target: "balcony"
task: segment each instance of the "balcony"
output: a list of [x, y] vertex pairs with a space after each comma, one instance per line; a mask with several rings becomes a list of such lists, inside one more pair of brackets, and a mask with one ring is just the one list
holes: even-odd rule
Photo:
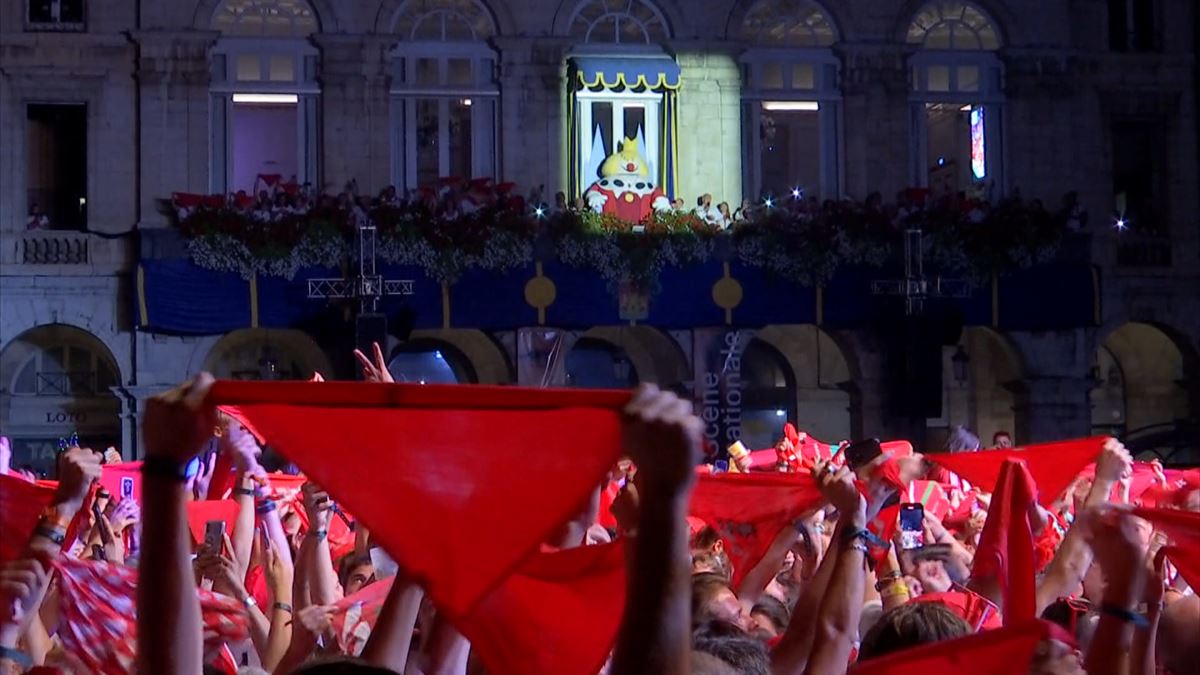
[[127, 268], [132, 258], [131, 237], [109, 238], [90, 233], [70, 231], [39, 230], [0, 234], [0, 275], [70, 275], [75, 274], [96, 275], [115, 274]]
[[1119, 267], [1127, 269], [1159, 269], [1164, 270], [1172, 267], [1172, 243], [1168, 236], [1139, 234], [1131, 232], [1121, 233], [1117, 249], [1117, 263]]

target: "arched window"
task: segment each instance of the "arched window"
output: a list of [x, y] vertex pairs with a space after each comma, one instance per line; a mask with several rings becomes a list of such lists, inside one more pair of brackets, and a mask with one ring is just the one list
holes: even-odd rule
[[0, 428], [11, 439], [14, 466], [30, 466], [51, 476], [54, 466], [58, 439], [77, 433], [81, 441], [92, 447], [102, 449], [110, 445], [121, 446], [121, 405], [112, 390], [121, 385], [118, 366], [112, 354], [99, 338], [81, 329], [53, 323], [28, 330], [6, 344], [0, 354]]
[[744, 398], [741, 414], [741, 431], [743, 442], [752, 449], [771, 447], [783, 434], [783, 427], [787, 421], [796, 419], [796, 378], [791, 366], [782, 354], [763, 340], [754, 339], [747, 343], [741, 359], [741, 374]]
[[920, 45], [926, 49], [969, 50], [994, 50], [1000, 48], [1000, 42], [996, 29], [989, 18], [979, 9], [968, 3], [936, 1], [926, 4], [914, 17], [907, 30], [907, 43]]
[[496, 54], [486, 41], [496, 34], [491, 14], [476, 0], [410, 0], [399, 7], [391, 22], [392, 32], [401, 39], [392, 52], [391, 110], [393, 183], [405, 189], [434, 185], [439, 177], [494, 177], [497, 172], [497, 104], [499, 93], [496, 71]]
[[585, 0], [576, 10], [569, 23], [569, 34], [582, 39], [585, 43], [606, 43], [634, 45], [658, 43], [670, 38], [670, 31], [665, 19], [657, 7], [647, 0]]
[[203, 370], [213, 373], [217, 378], [248, 380], [307, 380], [317, 371], [324, 377], [333, 377], [333, 371], [328, 359], [310, 336], [298, 330], [283, 330], [254, 328], [237, 330], [227, 334], [210, 349], [202, 366]]
[[607, 341], [595, 338], [583, 337], [578, 340], [567, 356], [566, 365], [568, 386], [587, 388], [629, 388], [637, 385], [639, 381], [638, 374], [624, 349]]
[[758, 0], [746, 13], [741, 22], [740, 37], [749, 44], [760, 46], [803, 47], [829, 47], [837, 41], [837, 32], [827, 13], [816, 3], [811, 0]]
[[224, 0], [216, 9], [209, 25], [223, 34], [214, 49], [211, 70], [211, 146], [210, 188], [213, 193], [256, 192], [279, 185], [301, 186], [317, 179], [320, 86], [317, 79], [318, 51], [307, 39], [321, 28], [316, 12], [306, 0]]
[[303, 38], [319, 30], [315, 14], [305, 0], [225, 0], [218, 8], [213, 18], [213, 28], [227, 35], [254, 37], [288, 37]]
[[999, 28], [983, 10], [969, 2], [935, 0], [924, 5], [913, 17], [906, 32], [907, 43], [922, 47], [910, 60], [912, 87], [912, 179], [916, 185], [930, 188], [935, 195], [964, 192], [983, 198], [1003, 193], [1002, 137], [1003, 67], [995, 52], [1001, 45]]
[[741, 57], [744, 79], [742, 94], [744, 110], [744, 195], [755, 196], [786, 195], [795, 191], [819, 197], [840, 195], [839, 133], [840, 93], [838, 86], [839, 60], [828, 47], [838, 40], [837, 31], [827, 12], [813, 0], [759, 0], [746, 12], [735, 35], [749, 47]]
[[475, 372], [468, 359], [457, 349], [447, 344], [433, 340], [415, 340], [404, 344], [395, 350], [388, 364], [388, 369], [395, 381], [418, 384], [447, 384], [470, 383], [477, 381]]

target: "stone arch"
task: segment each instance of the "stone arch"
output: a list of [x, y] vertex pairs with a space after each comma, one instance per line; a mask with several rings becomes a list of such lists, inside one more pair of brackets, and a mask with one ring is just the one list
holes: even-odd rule
[[311, 337], [302, 331], [291, 329], [246, 328], [234, 331], [225, 335], [214, 344], [205, 357], [203, 369], [219, 379], [310, 379], [315, 371], [331, 378], [334, 372], [330, 360]]
[[579, 337], [599, 340], [624, 350], [627, 355], [640, 382], [654, 383], [664, 388], [678, 388], [680, 384], [690, 378], [687, 359], [678, 345], [670, 336], [655, 328], [646, 326], [606, 326], [591, 328]]
[[121, 367], [113, 353], [100, 337], [84, 329], [70, 324], [56, 323], [29, 328], [6, 343], [0, 351], [0, 426], [13, 443], [13, 465], [29, 464], [49, 474], [53, 469], [57, 439], [77, 432], [82, 444], [103, 448], [109, 445], [121, 446], [121, 403], [112, 390], [122, 384]]
[[505, 3], [492, 3], [485, 0], [384, 0], [377, 11], [374, 23], [374, 31], [379, 34], [390, 35], [395, 33], [397, 21], [407, 12], [415, 12], [422, 13], [439, 11], [462, 12], [468, 5], [477, 9], [486, 17], [490, 25], [488, 33], [477, 38], [482, 40], [501, 35], [509, 35], [518, 32], [510, 10]]
[[[471, 329], [441, 329], [439, 330], [414, 330], [410, 336], [411, 341], [426, 341], [432, 344], [439, 343], [446, 344], [461, 354], [473, 372], [477, 384], [510, 384], [514, 382], [512, 365], [502, 349], [492, 338], [482, 331]], [[389, 337], [389, 353], [393, 354], [400, 343], [394, 337]]]
[[[1125, 410], [1123, 425], [1125, 433], [1193, 417], [1200, 403], [1197, 399], [1200, 386], [1198, 382], [1200, 359], [1192, 346], [1169, 328], [1157, 324], [1138, 322], [1127, 322], [1105, 332], [1097, 342], [1097, 349], [1106, 349], [1119, 367]], [[1107, 373], [1096, 373], [1101, 377], [1107, 378]], [[1098, 352], [1097, 365], [1101, 359]]]
[[[1019, 36], [1015, 34], [1015, 27], [1019, 25], [1017, 18], [1001, 3], [990, 0], [906, 0], [897, 16], [896, 23], [893, 30], [894, 39], [901, 44], [911, 44], [909, 37], [911, 27], [920, 17], [923, 12], [945, 6], [957, 6], [970, 8], [982, 14], [992, 26], [997, 42], [995, 49], [1008, 45], [1012, 45]], [[912, 45], [917, 48], [921, 47], [920, 43]]]
[[[840, 28], [838, 19], [826, 5], [815, 0], [738, 0], [727, 19], [726, 33], [727, 39], [755, 39], [754, 46], [769, 47], [827, 47], [843, 39], [844, 34]], [[773, 16], [779, 21], [769, 31], [765, 25], [758, 26], [760, 17]], [[829, 34], [825, 36], [826, 26]]]
[[[943, 348], [943, 385], [945, 393], [943, 415], [949, 429], [961, 424], [975, 432], [985, 447], [990, 447], [994, 435], [999, 432], [1008, 433], [1014, 440], [1024, 437], [1023, 421], [1018, 414], [1020, 383], [1025, 378], [1026, 366], [1018, 350], [1004, 335], [989, 327], [972, 326], [964, 328], [958, 346]], [[965, 382], [958, 382], [960, 366], [956, 364], [956, 358], [967, 357]]]
[[[670, 39], [675, 35], [673, 26], [678, 25], [677, 18], [669, 13], [663, 3], [652, 0], [636, 0], [616, 2], [612, 0], [562, 0], [555, 14], [553, 28], [553, 35], [577, 37], [584, 40], [591, 29], [581, 30], [582, 23], [592, 23], [592, 29], [600, 17], [622, 14], [628, 15], [632, 9], [633, 18], [643, 23], [656, 24], [661, 28], [661, 34], [648, 34], [645, 43], [632, 42], [628, 44], [656, 44]], [[590, 42], [611, 43], [607, 40], [585, 40]], [[627, 44], [623, 41], [619, 44]]]
[[[316, 23], [315, 33], [332, 33], [340, 31], [340, 23], [334, 10], [335, 3], [330, 0], [286, 0], [290, 3], [306, 3], [311, 10]], [[193, 14], [192, 25], [194, 29], [206, 31], [214, 29], [214, 20], [218, 11], [227, 0], [200, 0]], [[259, 3], [265, 0], [254, 0]]]
[[851, 408], [854, 403], [851, 393], [854, 377], [851, 367], [852, 361], [835, 338], [816, 325], [768, 325], [754, 336], [778, 351], [789, 363], [795, 379], [795, 418], [790, 418], [799, 428], [809, 432], [822, 441], [834, 443], [851, 437]]

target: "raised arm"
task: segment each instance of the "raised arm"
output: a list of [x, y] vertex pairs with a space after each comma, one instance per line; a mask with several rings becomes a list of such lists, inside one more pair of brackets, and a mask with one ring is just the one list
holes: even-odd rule
[[639, 387], [626, 410], [625, 433], [626, 450], [638, 467], [637, 487], [639, 505], [637, 531], [628, 560], [627, 600], [610, 673], [614, 675], [652, 674], [661, 675], [685, 675], [690, 672], [690, 557], [686, 519], [688, 501], [695, 479], [694, 467], [700, 459], [702, 425], [687, 402], [650, 384]]
[[371, 665], [389, 669], [398, 673], [405, 672], [416, 623], [424, 594], [420, 587], [397, 577], [394, 581], [366, 645], [361, 655], [364, 660]]
[[[1068, 531], [1037, 588], [1037, 615], [1059, 598], [1070, 595], [1079, 585], [1091, 564], [1093, 558], [1092, 551], [1086, 540], [1086, 528], [1076, 525]], [[1095, 508], [1106, 502], [1114, 485], [1127, 473], [1131, 472], [1132, 458], [1123, 445], [1114, 439], [1110, 439], [1105, 445], [1097, 461], [1095, 479], [1083, 505], [1085, 509]], [[1084, 517], [1084, 513], [1076, 513], [1077, 519]]]
[[1143, 552], [1133, 517], [1110, 507], [1096, 517], [1090, 529], [1092, 536], [1091, 545], [1104, 573], [1105, 585], [1099, 621], [1086, 657], [1085, 670], [1090, 675], [1127, 675], [1130, 671], [1130, 661], [1136, 617], [1136, 606], [1142, 595], [1145, 574]]
[[866, 573], [865, 562], [868, 548], [863, 536], [867, 519], [867, 502], [854, 485], [850, 470], [844, 467], [832, 473], [820, 465], [815, 469], [821, 489], [839, 512], [839, 533], [834, 543], [836, 560], [831, 581], [822, 598], [816, 622], [816, 633], [812, 651], [804, 672], [816, 675], [836, 674], [845, 672], [857, 633], [862, 608]]
[[205, 373], [185, 384], [148, 400], [143, 420], [143, 436], [146, 452], [143, 468], [143, 489], [144, 511], [137, 607], [139, 644], [137, 659], [139, 672], [150, 673], [201, 674], [203, 657], [200, 606], [194, 587], [185, 504], [185, 464], [200, 451], [203, 442], [212, 435], [216, 413], [203, 402], [214, 379]]

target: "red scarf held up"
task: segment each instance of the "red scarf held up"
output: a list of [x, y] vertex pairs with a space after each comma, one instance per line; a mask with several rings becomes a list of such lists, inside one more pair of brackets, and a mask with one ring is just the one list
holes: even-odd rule
[[232, 500], [203, 500], [186, 502], [186, 514], [190, 533], [194, 544], [198, 545], [204, 542], [208, 522], [215, 521], [225, 522], [225, 532], [232, 539], [239, 508], [237, 503]]
[[1095, 461], [1108, 437], [1093, 437], [1077, 440], [1031, 445], [1020, 448], [973, 452], [928, 454], [926, 458], [948, 469], [986, 492], [995, 492], [1003, 462], [1010, 458], [1024, 460], [1030, 473], [1036, 481], [1038, 500], [1044, 507], [1050, 505], [1064, 492], [1087, 465]]
[[601, 670], [614, 644], [625, 606], [626, 579], [623, 541], [537, 553], [523, 561], [516, 571], [483, 598], [471, 614], [455, 624], [468, 639], [491, 675], [522, 675], [526, 673], [554, 673], [558, 675], [593, 675]]
[[942, 604], [962, 618], [976, 631], [997, 629], [1003, 625], [998, 608], [984, 597], [967, 589], [956, 588], [942, 593], [926, 593], [912, 599], [911, 602], [934, 602]]
[[1006, 459], [1003, 463], [982, 534], [974, 558], [973, 575], [980, 578], [996, 575], [1003, 591], [1004, 604], [1003, 612], [1006, 625], [1035, 618], [1036, 603], [1034, 539], [1028, 513], [1035, 503], [1036, 488], [1029, 471], [1024, 463], [1015, 459]]
[[1167, 557], [1193, 589], [1200, 589], [1200, 513], [1170, 509], [1137, 508], [1132, 512], [1137, 516], [1147, 520], [1157, 529], [1166, 533], [1170, 539], [1170, 547], [1167, 551]]
[[621, 409], [629, 402], [629, 392], [327, 382], [221, 382], [214, 383], [208, 399], [275, 446], [367, 527], [409, 577], [420, 583], [443, 612], [452, 618], [464, 616], [520, 562], [577, 512], [621, 454]]
[[42, 512], [52, 503], [55, 493], [55, 488], [29, 482], [15, 475], [0, 475], [0, 562], [8, 562], [20, 557], [37, 525]]
[[824, 501], [812, 477], [804, 474], [774, 473], [752, 473], [739, 475], [723, 474], [700, 475], [691, 499], [689, 514], [704, 521], [716, 530], [724, 542], [725, 551], [734, 567], [733, 585], [736, 589], [744, 577], [764, 556], [774, 540], [784, 528], [792, 527], [795, 521], [818, 507]]
[[1051, 627], [1039, 620], [1029, 620], [1018, 624], [955, 639], [922, 645], [858, 663], [850, 669], [849, 675], [928, 675], [940, 673], [969, 673], [973, 675], [1025, 675], [1028, 671], [1039, 642], [1056, 634]]

